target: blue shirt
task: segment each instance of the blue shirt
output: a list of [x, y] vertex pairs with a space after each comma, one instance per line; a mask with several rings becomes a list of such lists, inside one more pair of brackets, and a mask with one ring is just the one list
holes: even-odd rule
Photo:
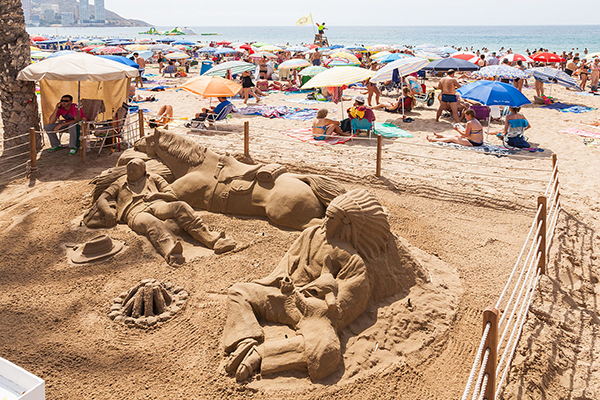
[[232, 104], [229, 100], [225, 100], [217, 105], [214, 109], [214, 113], [218, 115], [225, 107]]

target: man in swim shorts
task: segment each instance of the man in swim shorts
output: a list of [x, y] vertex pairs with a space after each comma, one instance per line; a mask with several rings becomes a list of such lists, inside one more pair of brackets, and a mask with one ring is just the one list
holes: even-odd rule
[[454, 76], [456, 72], [453, 70], [449, 70], [446, 77], [442, 78], [439, 83], [437, 88], [442, 91], [441, 96], [441, 100], [440, 105], [438, 109], [436, 117], [436, 121], [438, 122], [443, 110], [451, 109], [453, 117], [456, 123], [459, 123], [458, 106], [457, 100], [456, 91], [461, 85], [459, 84], [457, 80]]

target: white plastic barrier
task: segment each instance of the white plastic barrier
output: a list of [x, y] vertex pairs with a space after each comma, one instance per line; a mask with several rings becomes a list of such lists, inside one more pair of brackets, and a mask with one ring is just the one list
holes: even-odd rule
[[45, 381], [20, 367], [0, 357], [0, 400], [45, 400]]

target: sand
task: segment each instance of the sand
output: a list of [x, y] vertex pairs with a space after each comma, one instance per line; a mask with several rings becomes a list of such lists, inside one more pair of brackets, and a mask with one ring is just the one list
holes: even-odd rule
[[[534, 215], [536, 196], [546, 188], [543, 182], [500, 179], [506, 176], [546, 180], [552, 152], [557, 154], [561, 173], [562, 210], [552, 248], [548, 274], [541, 281], [512, 367], [504, 398], [593, 399], [600, 397], [600, 374], [597, 367], [598, 299], [597, 251], [600, 210], [596, 200], [600, 180], [597, 175], [599, 148], [586, 146], [581, 137], [557, 131], [572, 127], [594, 130], [581, 124], [598, 118], [598, 111], [581, 114], [563, 113], [530, 105], [522, 110], [534, 127], [527, 132], [532, 143], [546, 151], [524, 154], [533, 158], [501, 158], [472, 151], [459, 151], [428, 144], [424, 136], [432, 132], [451, 133], [450, 119], [435, 122], [435, 108], [420, 107], [407, 114], [416, 120], [411, 123], [399, 123], [395, 114], [376, 111], [377, 121], [394, 121], [415, 137], [385, 142], [385, 149], [431, 157], [420, 159], [385, 151], [383, 178], [374, 177], [375, 141], [357, 139], [342, 145], [318, 147], [285, 137], [278, 131], [308, 127], [310, 122], [237, 115], [218, 132], [194, 133], [196, 139], [219, 151], [241, 154], [242, 122], [250, 120], [251, 156], [257, 161], [279, 161], [293, 171], [322, 173], [339, 179], [347, 188], [367, 188], [389, 211], [392, 231], [406, 240], [427, 263], [432, 282], [429, 287], [415, 287], [409, 296], [373, 304], [363, 316], [340, 334], [345, 348], [343, 369], [325, 382], [313, 383], [302, 372], [238, 384], [217, 369], [223, 357], [219, 342], [225, 319], [224, 293], [233, 284], [267, 275], [300, 233], [279, 229], [266, 220], [200, 212], [210, 227], [224, 227], [240, 246], [232, 252], [218, 255], [187, 242], [188, 263], [180, 268], [169, 267], [146, 240], [122, 225], [109, 230], [91, 230], [79, 225], [83, 214], [91, 205], [89, 179], [115, 164], [120, 153], [89, 154], [86, 163], [62, 153], [40, 153], [38, 180], [18, 180], [0, 188], [0, 235], [4, 256], [0, 262], [0, 355], [45, 379], [48, 399], [183, 398], [318, 398], [447, 399], [461, 396], [481, 336], [481, 311], [495, 303], [521, 248]], [[114, 299], [147, 277], [182, 287], [190, 296], [176, 316], [149, 329], [127, 326], [108, 317]], [[110, 259], [80, 266], [67, 262], [67, 243], [82, 243], [103, 232], [126, 243], [126, 249]], [[184, 91], [155, 92], [159, 102], [139, 104], [154, 111], [164, 104], [173, 104], [177, 116], [190, 118], [206, 101]], [[599, 108], [600, 97], [580, 96], [555, 85], [553, 95], [563, 102]], [[273, 94], [264, 99], [265, 104], [311, 107], [283, 100], [305, 97]], [[334, 117], [340, 118], [340, 105], [324, 103]], [[438, 169], [392, 164], [393, 160], [427, 165]], [[471, 176], [468, 172], [481, 172], [491, 176]], [[540, 171], [519, 170], [514, 167], [544, 169]], [[444, 179], [423, 178], [415, 175], [426, 175]], [[524, 91], [532, 99], [531, 88]], [[411, 297], [412, 311], [406, 304]]]

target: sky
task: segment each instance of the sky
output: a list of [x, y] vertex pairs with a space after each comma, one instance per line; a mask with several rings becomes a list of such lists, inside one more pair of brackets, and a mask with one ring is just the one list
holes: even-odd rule
[[478, 0], [413, 0], [409, 1], [389, 0], [300, 0], [295, 2], [271, 0], [126, 0], [105, 0], [105, 7], [123, 17], [144, 20], [152, 25], [165, 26], [293, 26], [299, 18], [311, 13], [315, 22], [325, 22], [330, 26], [372, 26], [447, 25], [597, 25], [600, 11], [600, 0], [579, 0], [573, 3], [562, 0], [504, 0], [500, 1]]

